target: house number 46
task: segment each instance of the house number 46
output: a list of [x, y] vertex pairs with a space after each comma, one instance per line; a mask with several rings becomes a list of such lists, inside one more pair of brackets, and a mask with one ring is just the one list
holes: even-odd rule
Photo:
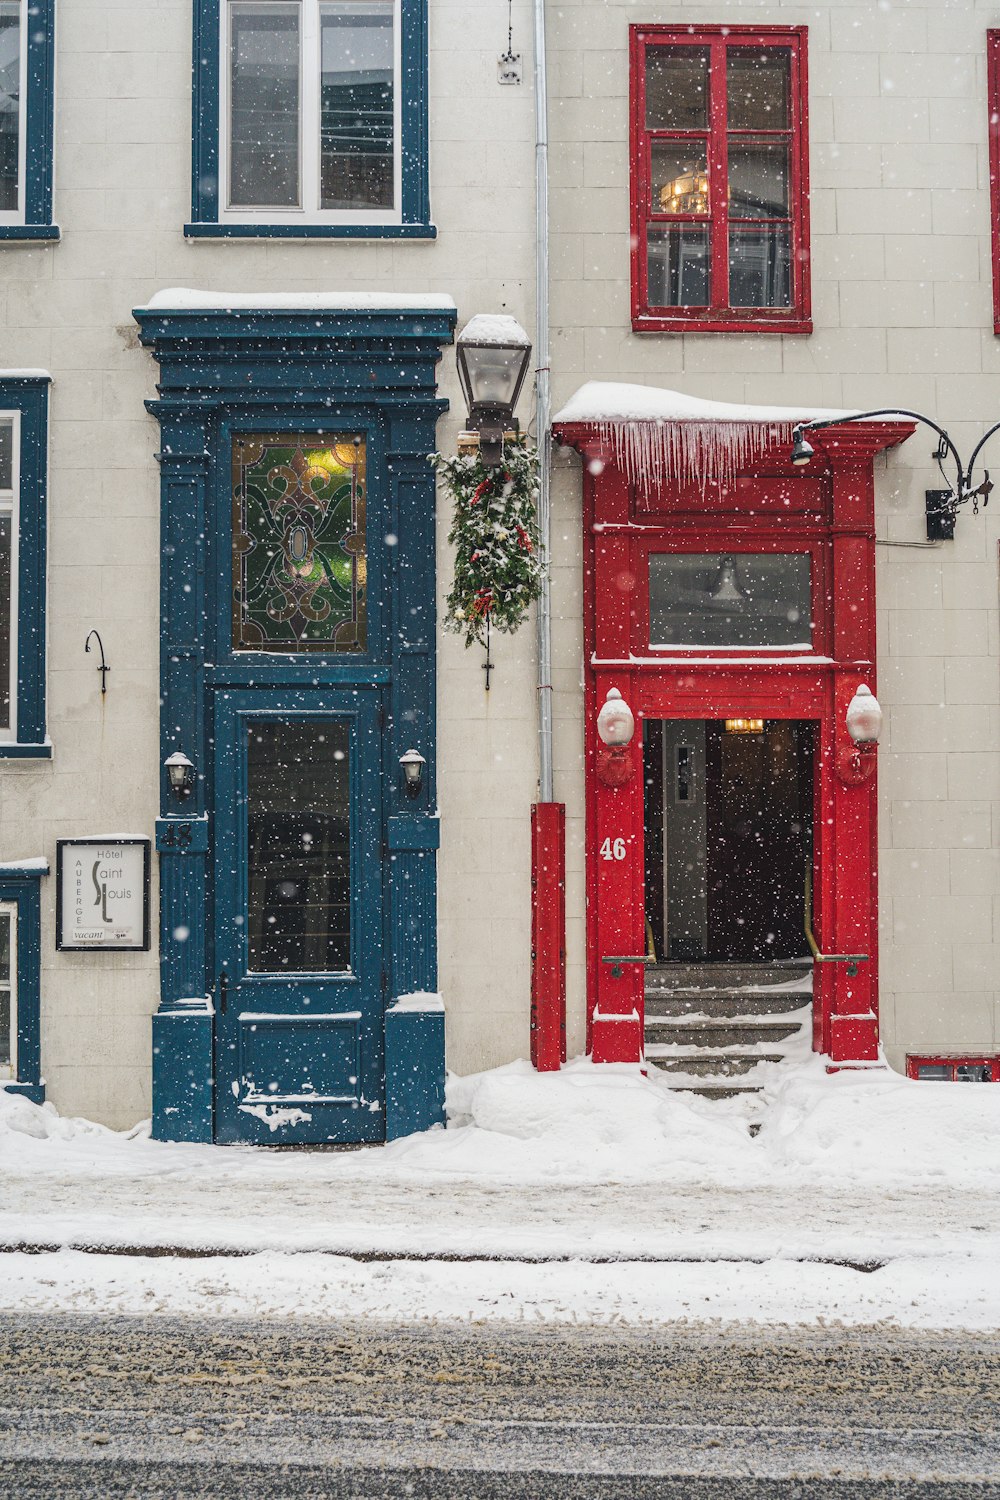
[[626, 843], [624, 838], [620, 837], [613, 839], [607, 837], [600, 846], [599, 853], [601, 858], [607, 861], [623, 861], [626, 857]]

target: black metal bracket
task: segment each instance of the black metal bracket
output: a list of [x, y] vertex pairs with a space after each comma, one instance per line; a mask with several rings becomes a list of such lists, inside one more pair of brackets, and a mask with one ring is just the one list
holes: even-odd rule
[[949, 541], [954, 539], [957, 511], [953, 490], [938, 489], [925, 491], [926, 531], [927, 541]]
[[85, 652], [89, 654], [91, 639], [96, 637], [101, 657], [100, 664], [97, 669], [102, 676], [101, 694], [105, 695], [107, 690], [106, 683], [106, 678], [111, 669], [106, 664], [103, 643], [98, 630], [92, 629], [85, 642]]

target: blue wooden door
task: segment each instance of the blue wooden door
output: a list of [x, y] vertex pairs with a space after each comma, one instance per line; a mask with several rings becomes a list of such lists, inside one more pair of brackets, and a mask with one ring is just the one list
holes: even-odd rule
[[215, 697], [214, 857], [215, 873], [216, 1140], [272, 1144], [378, 1141], [384, 1138], [383, 870], [378, 697], [376, 688], [217, 690]]

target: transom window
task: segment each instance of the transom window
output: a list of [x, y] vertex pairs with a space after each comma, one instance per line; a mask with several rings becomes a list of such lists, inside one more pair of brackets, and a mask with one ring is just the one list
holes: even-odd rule
[[238, 220], [338, 222], [400, 223], [400, 42], [397, 0], [227, 0], [223, 34], [224, 126], [222, 133], [223, 217]]
[[233, 649], [277, 652], [328, 651], [365, 651], [367, 643], [365, 520], [365, 441], [359, 434], [242, 434], [233, 440], [232, 472], [233, 494]]
[[734, 329], [746, 324], [798, 332], [808, 331], [808, 251], [805, 116], [805, 28], [632, 28], [632, 167], [633, 321], [636, 329], [653, 331], [687, 327]]
[[807, 553], [753, 554], [650, 553], [649, 562], [650, 645], [654, 647], [812, 649], [811, 556]]

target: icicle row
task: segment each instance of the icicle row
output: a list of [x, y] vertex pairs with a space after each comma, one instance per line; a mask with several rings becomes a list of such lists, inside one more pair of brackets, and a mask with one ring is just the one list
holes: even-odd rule
[[712, 482], [730, 488], [739, 473], [753, 466], [768, 450], [777, 445], [791, 445], [793, 423], [774, 422], [712, 421], [653, 421], [610, 419], [597, 423], [599, 439], [610, 447], [616, 462], [631, 482], [646, 489], [657, 488], [668, 480], [684, 484], [699, 483], [703, 496]]

